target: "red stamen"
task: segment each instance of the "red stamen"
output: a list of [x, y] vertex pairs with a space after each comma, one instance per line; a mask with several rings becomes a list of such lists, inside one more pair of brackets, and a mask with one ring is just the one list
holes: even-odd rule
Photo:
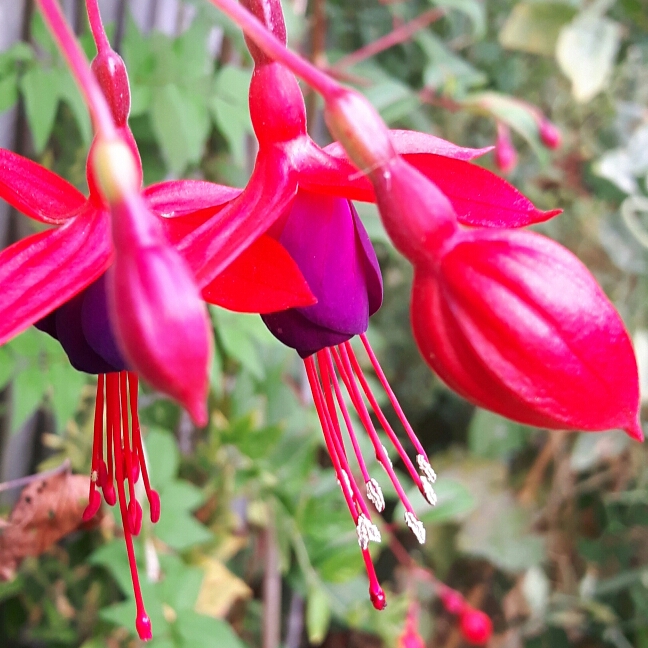
[[347, 459], [346, 451], [344, 447], [331, 390], [331, 381], [336, 382], [335, 374], [329, 374], [328, 366], [326, 362], [327, 354], [321, 351], [316, 354], [320, 371], [321, 380], [328, 410], [329, 419], [335, 432], [332, 438], [340, 463], [341, 467], [345, 472], [348, 478], [354, 497], [356, 505], [369, 520], [371, 519], [369, 511], [365, 503], [361, 492], [353, 475]]
[[101, 485], [100, 477], [103, 477], [100, 470], [102, 461], [103, 441], [103, 375], [99, 374], [98, 378], [96, 394], [93, 441], [91, 468], [91, 475], [89, 487], [88, 504], [82, 515], [82, 519], [87, 522], [95, 516], [99, 509], [101, 504], [101, 497], [97, 490], [97, 485]]
[[122, 445], [120, 422], [120, 376], [115, 373], [107, 375], [108, 417], [108, 429], [112, 429], [113, 448], [117, 481], [117, 488], [123, 528], [136, 605], [136, 628], [140, 639], [145, 641], [152, 638], [150, 619], [146, 613], [144, 606], [139, 579], [127, 508], [124, 484]]
[[370, 345], [365, 333], [361, 333], [360, 338], [374, 370], [383, 388], [388, 396], [390, 402], [410, 440], [418, 453], [428, 459], [427, 454], [417, 437], [386, 377], [373, 350]]
[[406, 466], [410, 475], [415, 483], [420, 488], [420, 478], [411, 460], [405, 451], [400, 441], [386, 418], [373, 394], [360, 366], [349, 342], [346, 342], [339, 346], [344, 348], [363, 390], [383, 428]]
[[132, 534], [137, 536], [141, 529], [142, 513], [141, 506], [135, 496], [133, 476], [132, 454], [130, 449], [127, 380], [127, 372], [123, 371], [119, 374], [120, 397], [121, 409], [121, 418], [123, 445], [122, 466], [122, 474], [128, 485], [129, 496], [128, 515], [127, 520]]
[[371, 479], [359, 446], [357, 438], [354, 432], [352, 423], [337, 380], [331, 356], [331, 351], [327, 348], [318, 353], [318, 360], [321, 358], [320, 353], [325, 357], [326, 365], [329, 373], [333, 378], [332, 382], [334, 387], [337, 403], [344, 419], [346, 428], [354, 450], [354, 453], [358, 462], [361, 472], [366, 483]]
[[155, 490], [151, 488], [143, 445], [138, 415], [138, 379], [136, 374], [132, 372], [128, 372], [129, 399], [131, 416], [133, 447], [133, 453], [137, 455], [138, 464], [141, 470], [141, 474], [149, 503], [150, 511], [150, 518], [152, 523], [156, 523], [160, 519], [161, 507], [159, 494]]

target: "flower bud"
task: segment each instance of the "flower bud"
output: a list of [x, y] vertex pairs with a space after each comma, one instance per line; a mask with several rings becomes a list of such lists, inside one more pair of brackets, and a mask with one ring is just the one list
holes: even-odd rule
[[415, 338], [425, 360], [448, 385], [471, 402], [522, 423], [546, 428], [594, 431], [620, 428], [636, 439], [644, 438], [638, 422], [638, 383], [637, 368], [630, 340], [621, 318], [585, 266], [575, 256], [554, 241], [528, 231], [494, 230], [459, 231], [438, 258], [415, 267], [411, 314]]
[[385, 165], [396, 156], [388, 128], [376, 110], [367, 99], [357, 92], [349, 90], [343, 90], [332, 98], [327, 100], [324, 113], [326, 122], [333, 136], [340, 142], [355, 165], [363, 172], [367, 172]]
[[159, 224], [147, 209], [138, 192], [113, 205], [113, 237], [115, 245], [115, 260], [108, 272], [108, 293], [111, 321], [120, 346], [132, 368], [154, 387], [166, 393], [183, 404], [197, 423], [206, 423], [206, 401], [212, 344], [208, 314], [187, 264], [166, 241]]
[[510, 129], [504, 124], [498, 121], [497, 128], [497, 138], [494, 152], [496, 165], [501, 172], [506, 174], [513, 170], [517, 164], [517, 152], [511, 139]]
[[560, 148], [562, 144], [562, 134], [558, 127], [545, 117], [543, 117], [538, 124], [539, 134], [541, 140], [546, 147], [553, 150]]
[[130, 111], [130, 91], [127, 71], [123, 59], [111, 49], [103, 49], [92, 61], [91, 68], [102, 90], [112, 114], [116, 127], [125, 127]]
[[484, 612], [470, 608], [462, 614], [460, 621], [460, 631], [465, 640], [471, 644], [476, 645], [483, 645], [487, 644], [491, 637], [493, 628], [491, 619]]
[[427, 260], [434, 251], [439, 250], [457, 229], [457, 222], [454, 210], [449, 200], [433, 182], [400, 157], [395, 157], [390, 163], [374, 171], [370, 175], [382, 221], [389, 236], [398, 250], [414, 264]]
[[397, 648], [425, 648], [425, 643], [418, 630], [416, 617], [412, 614], [408, 614], [402, 634], [398, 637], [397, 644]]

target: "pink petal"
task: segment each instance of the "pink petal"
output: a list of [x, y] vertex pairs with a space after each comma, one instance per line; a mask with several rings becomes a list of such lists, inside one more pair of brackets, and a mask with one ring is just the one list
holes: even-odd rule
[[0, 197], [20, 212], [31, 218], [44, 223], [60, 224], [78, 213], [86, 203], [86, 198], [72, 185], [57, 175], [34, 162], [5, 149], [0, 149]]
[[244, 192], [216, 215], [178, 243], [178, 248], [189, 263], [195, 274], [199, 286], [204, 287], [208, 284], [275, 222], [290, 206], [297, 192], [297, 183], [295, 174], [290, 162], [283, 150], [273, 148], [271, 151], [259, 154], [253, 173]]
[[234, 311], [262, 314], [285, 310], [289, 308], [313, 305], [316, 301], [297, 265], [282, 245], [267, 235], [263, 235], [246, 249], [210, 283], [202, 289], [202, 297], [208, 302]]
[[99, 277], [109, 265], [112, 253], [108, 215], [88, 208], [82, 214], [58, 228], [45, 231], [26, 238], [0, 252], [0, 345], [58, 307]]
[[161, 216], [168, 218], [180, 216], [193, 212], [205, 210], [224, 205], [240, 195], [241, 189], [229, 187], [205, 181], [195, 180], [176, 180], [154, 184], [145, 188], [142, 193], [149, 208]]

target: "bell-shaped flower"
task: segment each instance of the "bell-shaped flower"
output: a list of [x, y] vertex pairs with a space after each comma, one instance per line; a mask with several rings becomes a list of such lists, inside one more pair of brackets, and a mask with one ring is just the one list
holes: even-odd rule
[[[141, 594], [131, 537], [141, 528], [142, 511], [133, 487], [141, 473], [149, 502], [152, 522], [160, 518], [160, 500], [148, 477], [137, 414], [138, 370], [154, 385], [186, 404], [196, 419], [203, 419], [207, 360], [210, 348], [208, 321], [187, 263], [170, 246], [164, 231], [166, 222], [182, 215], [186, 227], [211, 217], [241, 191], [198, 181], [165, 182], [139, 191], [142, 174], [137, 150], [126, 121], [130, 100], [126, 71], [120, 57], [110, 49], [102, 29], [96, 2], [87, 4], [99, 51], [92, 67], [107, 101], [119, 137], [113, 141], [98, 138], [92, 145], [87, 171], [89, 198], [61, 178], [36, 163], [0, 148], [0, 197], [28, 217], [54, 227], [28, 237], [0, 252], [0, 345], [34, 324], [60, 341], [75, 369], [98, 375], [89, 502], [83, 518], [91, 519], [101, 504], [100, 490], [109, 506], [119, 502], [137, 607], [136, 627], [142, 640], [152, 637]], [[266, 236], [254, 242], [227, 270], [202, 287], [213, 301], [233, 309], [261, 312], [308, 304], [315, 301], [296, 265], [279, 243]], [[178, 374], [196, 379], [178, 382]], [[111, 203], [114, 228], [111, 236]]]
[[333, 129], [343, 137], [357, 164], [365, 164], [374, 187], [383, 224], [395, 245], [415, 266], [411, 319], [416, 339], [426, 361], [453, 388], [470, 401], [521, 422], [556, 429], [604, 430], [619, 426], [635, 439], [644, 439], [638, 419], [638, 375], [633, 350], [622, 320], [587, 269], [569, 252], [553, 241], [529, 232], [498, 229], [464, 229], [450, 199], [438, 187], [394, 151], [385, 125], [368, 103], [358, 94], [347, 90], [329, 107], [328, 118]]
[[[371, 476], [362, 452], [341, 391], [346, 391], [371, 442], [377, 459], [387, 474], [405, 508], [405, 521], [420, 542], [425, 540], [425, 529], [418, 519], [393, 469], [390, 457], [372, 421], [369, 408], [373, 411], [415, 484], [433, 506], [437, 500], [432, 485], [436, 478], [425, 451], [416, 437], [382, 371], [365, 335], [370, 317], [380, 307], [382, 300], [382, 280], [376, 255], [353, 205], [346, 199], [300, 192], [287, 215], [272, 231], [299, 266], [317, 300], [315, 305], [264, 315], [263, 319], [271, 332], [283, 343], [295, 349], [303, 359], [328, 451], [348, 508], [354, 521], [370, 584], [370, 597], [376, 609], [382, 609], [386, 602], [372, 563], [368, 547], [370, 541], [380, 541], [380, 533], [373, 523], [365, 498], [380, 512], [385, 508], [384, 495], [377, 479]], [[416, 452], [417, 470], [377, 402], [349, 340], [356, 335], [360, 337], [363, 346], [385, 392]], [[351, 446], [364, 483], [362, 490], [356, 481], [345, 447], [345, 436]], [[339, 422], [338, 411], [342, 414], [343, 426]]]

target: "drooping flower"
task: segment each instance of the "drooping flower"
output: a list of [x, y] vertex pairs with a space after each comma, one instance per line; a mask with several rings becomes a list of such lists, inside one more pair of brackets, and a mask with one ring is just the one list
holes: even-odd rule
[[[297, 350], [303, 359], [332, 463], [357, 530], [370, 581], [370, 596], [377, 609], [385, 606], [384, 594], [377, 580], [368, 549], [369, 541], [381, 538], [350, 468], [344, 445], [342, 427], [346, 428], [364, 483], [365, 494], [380, 512], [385, 506], [379, 483], [369, 474], [347, 412], [341, 388], [346, 389], [374, 447], [379, 463], [384, 467], [405, 507], [407, 523], [422, 543], [426, 531], [416, 517], [376, 431], [364, 398], [373, 410], [418, 488], [432, 504], [437, 500], [432, 485], [436, 477], [426, 453], [414, 433], [389, 386], [365, 335], [369, 316], [379, 308], [382, 298], [382, 284], [376, 257], [363, 227], [349, 199], [379, 200], [369, 179], [357, 170], [338, 143], [321, 150], [307, 135], [304, 101], [294, 76], [247, 40], [255, 65], [250, 88], [250, 112], [260, 148], [250, 182], [242, 194], [214, 217], [191, 232], [178, 234], [179, 248], [203, 249], [204, 256], [194, 270], [205, 281], [235, 259], [240, 247], [264, 231], [277, 239], [297, 262], [317, 300], [317, 304], [263, 316], [265, 322], [278, 339]], [[485, 151], [464, 149], [425, 134], [395, 131], [388, 134], [396, 150], [423, 174], [436, 177], [465, 224], [518, 226], [547, 219], [558, 212], [540, 212], [507, 182], [468, 162]], [[372, 365], [417, 454], [418, 471], [376, 402], [348, 340], [359, 334]], [[269, 0], [247, 0], [243, 2], [272, 33], [285, 43], [285, 28], [280, 3]], [[182, 227], [183, 218], [169, 224], [171, 228]], [[342, 414], [344, 426], [339, 424], [337, 407]]]
[[[104, 35], [96, 3], [87, 3], [99, 53], [92, 66], [108, 104], [117, 135], [113, 140], [97, 137], [90, 152], [87, 171], [90, 194], [87, 199], [69, 183], [35, 163], [0, 148], [0, 196], [25, 215], [56, 227], [28, 237], [0, 252], [0, 344], [33, 324], [59, 340], [75, 369], [98, 375], [89, 501], [83, 517], [90, 520], [100, 507], [101, 497], [111, 506], [119, 502], [137, 607], [136, 628], [141, 639], [151, 638], [150, 622], [144, 608], [131, 539], [141, 531], [142, 509], [134, 494], [134, 484], [142, 474], [153, 523], [160, 517], [160, 500], [148, 479], [137, 412], [138, 379], [132, 368], [144, 373], [153, 383], [188, 405], [195, 418], [203, 418], [204, 394], [200, 368], [206, 367], [210, 332], [204, 315], [204, 307], [185, 262], [172, 249], [164, 233], [165, 217], [182, 214], [188, 224], [211, 216], [240, 191], [201, 182], [183, 181], [158, 184], [139, 194], [142, 173], [138, 152], [126, 121], [131, 101], [123, 60], [112, 51]], [[235, 309], [261, 311], [312, 303], [314, 299], [296, 265], [278, 242], [263, 236], [223, 273], [203, 288], [216, 301]], [[48, 15], [62, 21], [56, 5], [48, 4]], [[268, 270], [278, 266], [278, 278]], [[176, 379], [182, 373], [187, 382]]]
[[411, 313], [415, 337], [425, 360], [448, 385], [472, 402], [524, 423], [556, 429], [598, 431], [618, 427], [637, 440], [644, 439], [638, 417], [639, 399], [637, 366], [630, 339], [619, 315], [587, 269], [565, 248], [542, 236], [524, 231], [478, 228], [464, 229], [452, 203], [436, 185], [396, 153], [382, 120], [361, 96], [348, 90], [327, 113], [333, 130], [342, 135], [357, 164], [363, 164], [373, 185], [382, 220], [397, 249], [414, 265], [415, 273]]

